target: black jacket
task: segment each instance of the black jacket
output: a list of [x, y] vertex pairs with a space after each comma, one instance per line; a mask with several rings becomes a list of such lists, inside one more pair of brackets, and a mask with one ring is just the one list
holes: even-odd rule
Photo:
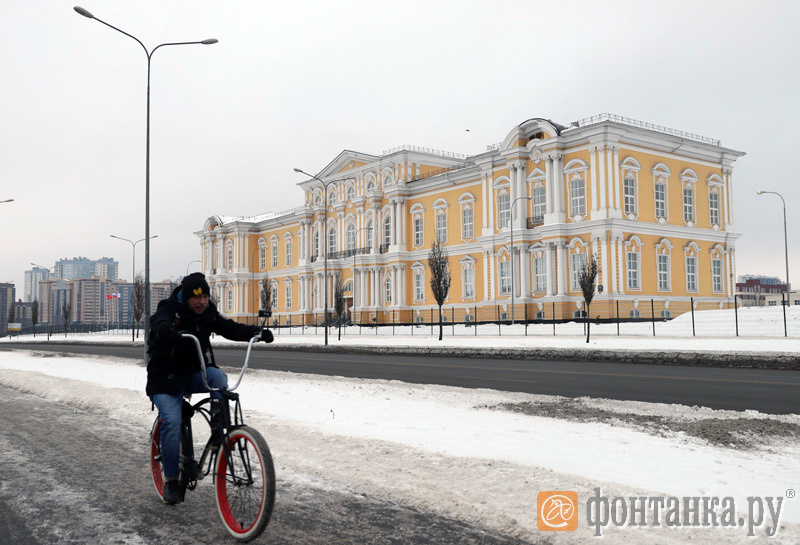
[[182, 394], [191, 375], [200, 369], [200, 364], [195, 343], [190, 339], [179, 338], [173, 339], [159, 339], [156, 332], [161, 324], [168, 321], [174, 324], [179, 332], [191, 333], [199, 339], [207, 366], [217, 366], [211, 355], [210, 333], [214, 333], [235, 341], [248, 341], [261, 331], [262, 327], [244, 325], [222, 317], [212, 301], [202, 314], [198, 315], [186, 307], [178, 298], [182, 286], [178, 286], [169, 298], [159, 302], [156, 312], [151, 316], [148, 346], [149, 362], [147, 366], [148, 377], [146, 391], [148, 396], [161, 393], [176, 395]]

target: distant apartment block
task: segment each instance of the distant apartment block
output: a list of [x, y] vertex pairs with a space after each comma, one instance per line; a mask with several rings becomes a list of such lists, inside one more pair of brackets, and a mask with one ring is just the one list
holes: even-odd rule
[[53, 276], [70, 280], [95, 277], [108, 279], [112, 281], [118, 280], [119, 266], [118, 262], [111, 258], [104, 257], [98, 260], [93, 260], [83, 257], [68, 259], [62, 259], [55, 263]]
[[780, 304], [781, 298], [781, 294], [787, 293], [787, 284], [779, 278], [775, 277], [752, 275], [744, 275], [739, 277], [739, 281], [736, 285], [736, 290], [739, 306], [767, 306]]

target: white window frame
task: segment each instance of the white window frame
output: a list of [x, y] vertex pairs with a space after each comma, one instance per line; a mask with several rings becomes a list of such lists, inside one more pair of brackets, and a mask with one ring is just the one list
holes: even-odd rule
[[278, 267], [278, 240], [272, 240], [270, 245], [272, 253], [271, 260], [271, 265], [273, 269]]
[[636, 180], [634, 176], [628, 173], [623, 180], [623, 196], [624, 214], [630, 218], [629, 216], [637, 216], [636, 189]]
[[670, 291], [671, 280], [670, 275], [670, 255], [666, 253], [657, 253], [657, 285], [659, 291]]
[[287, 280], [284, 284], [285, 290], [285, 308], [287, 311], [291, 310], [292, 305], [293, 293], [293, 288], [291, 280]]
[[547, 289], [547, 262], [546, 255], [542, 252], [534, 254], [533, 259], [534, 283], [534, 292], [545, 292]]
[[347, 249], [351, 251], [354, 251], [356, 247], [356, 230], [355, 225], [351, 223], [347, 225], [346, 231]]
[[662, 219], [666, 221], [667, 217], [667, 183], [662, 179], [658, 179], [654, 185], [655, 216], [657, 220]]
[[510, 228], [511, 216], [511, 208], [510, 193], [504, 188], [498, 192], [497, 208], [498, 206], [498, 230]]
[[698, 257], [696, 256], [687, 254], [685, 258], [686, 291], [694, 293], [699, 291], [698, 281], [697, 277], [698, 271]]
[[570, 253], [571, 286], [571, 291], [581, 291], [580, 282], [580, 274], [586, 265], [587, 261], [587, 256], [585, 252]]
[[712, 291], [715, 293], [723, 293], [723, 259], [716, 257], [712, 257], [711, 261], [712, 275]]
[[285, 263], [287, 267], [291, 267], [293, 255], [292, 240], [290, 236], [284, 238], [285, 244]]
[[512, 262], [510, 258], [503, 260], [498, 258], [499, 295], [511, 295], [511, 268]]
[[392, 303], [392, 280], [391, 276], [387, 276], [384, 280], [385, 296], [385, 302], [387, 305]]
[[418, 248], [424, 246], [424, 219], [422, 213], [418, 213], [413, 216], [414, 242], [414, 246]]
[[267, 252], [267, 248], [266, 244], [261, 244], [263, 245], [259, 245], [259, 270], [263, 271], [266, 267]]
[[572, 178], [569, 185], [570, 191], [570, 218], [583, 217], [586, 215], [586, 196], [585, 181], [582, 176], [577, 175]]
[[627, 289], [630, 290], [641, 291], [641, 255], [639, 251], [629, 250], [626, 253]]
[[466, 241], [470, 240], [474, 238], [474, 210], [471, 203], [467, 203], [462, 206], [462, 239]]
[[436, 237], [438, 242], [443, 243], [447, 243], [447, 214], [446, 209], [440, 208], [435, 211], [436, 225]]
[[462, 262], [462, 299], [475, 299], [475, 281], [476, 277], [475, 270], [475, 264], [473, 260]]
[[279, 295], [278, 284], [277, 280], [273, 280], [270, 282], [272, 301], [271, 299], [272, 306], [272, 310], [278, 310]]
[[391, 244], [392, 236], [392, 229], [393, 219], [391, 215], [387, 215], [384, 219], [383, 224], [383, 244], [387, 247]]
[[712, 227], [720, 225], [719, 193], [713, 189], [709, 194], [709, 220]]
[[690, 184], [685, 184], [682, 189], [683, 217], [684, 223], [688, 225], [690, 224], [694, 225], [695, 221], [694, 202], [694, 187]]
[[328, 244], [328, 255], [335, 254], [337, 250], [338, 238], [338, 234], [335, 226], [331, 226], [328, 230], [327, 242]]
[[414, 303], [425, 302], [425, 271], [423, 267], [413, 267], [412, 271], [414, 295]]
[[534, 222], [543, 222], [546, 211], [546, 190], [545, 186], [538, 182], [534, 187], [532, 192], [533, 210], [533, 214]]

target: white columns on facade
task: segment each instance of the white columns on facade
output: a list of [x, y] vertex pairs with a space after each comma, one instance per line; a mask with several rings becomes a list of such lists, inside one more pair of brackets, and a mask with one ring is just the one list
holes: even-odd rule
[[[624, 260], [622, 236], [617, 236], [615, 241], [616, 253], [616, 259], [619, 268], [623, 267]], [[625, 294], [625, 283], [623, 278], [619, 278], [617, 282], [617, 293], [621, 294]], [[624, 271], [624, 267], [620, 270]]]
[[567, 253], [566, 244], [562, 241], [558, 241], [556, 250], [557, 268], [557, 295], [562, 296], [567, 294], [568, 290], [568, 278], [569, 280], [567, 261]]
[[606, 197], [607, 193], [608, 182], [606, 174], [606, 166], [607, 146], [600, 146], [598, 154], [598, 159], [599, 167], [598, 171], [599, 181], [598, 185], [599, 187], [599, 192], [598, 209], [604, 211], [603, 216], [607, 216], [606, 207], [607, 209], [607, 201]]
[[601, 276], [602, 284], [606, 293], [611, 293], [611, 287], [609, 284], [609, 271], [608, 266], [609, 262], [608, 257], [608, 240], [607, 235], [603, 234], [597, 237], [598, 247], [601, 253]]
[[547, 274], [546, 281], [546, 292], [548, 297], [555, 296], [556, 276], [556, 245], [552, 242], [547, 244], [546, 251], [546, 270]]
[[590, 155], [590, 189], [591, 199], [587, 201], [587, 217], [590, 217], [598, 209], [599, 201], [598, 197], [599, 195], [598, 159], [600, 147], [592, 145], [589, 149]]
[[620, 200], [621, 189], [620, 185], [621, 183], [619, 163], [619, 146], [613, 146], [613, 163], [612, 190], [614, 207], [615, 211], [621, 211], [621, 204]]
[[519, 259], [521, 271], [520, 278], [521, 276], [521, 285], [520, 296], [523, 298], [528, 298], [531, 292], [530, 271], [531, 255], [527, 248], [524, 247], [519, 253]]

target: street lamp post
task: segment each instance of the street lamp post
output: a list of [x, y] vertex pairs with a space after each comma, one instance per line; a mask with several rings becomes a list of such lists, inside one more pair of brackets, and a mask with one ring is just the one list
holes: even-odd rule
[[323, 231], [323, 247], [324, 269], [324, 331], [324, 345], [328, 345], [328, 267], [327, 269], [328, 246], [329, 242], [327, 228], [328, 194], [327, 188], [329, 184], [339, 180], [332, 180], [325, 182], [317, 176], [308, 173], [298, 168], [294, 168], [294, 172], [303, 174], [320, 182], [323, 186], [324, 200]]
[[212, 38], [199, 41], [181, 42], [172, 42], [160, 44], [149, 51], [145, 45], [136, 37], [97, 18], [86, 9], [77, 6], [73, 9], [80, 15], [97, 21], [131, 38], [141, 45], [147, 57], [147, 93], [146, 126], [146, 180], [145, 203], [145, 310], [145, 359], [147, 359], [146, 352], [146, 344], [149, 334], [149, 323], [151, 308], [150, 295], [150, 254], [149, 241], [151, 237], [149, 233], [150, 216], [150, 141], [150, 85], [151, 59], [156, 50], [163, 46], [192, 45], [196, 44], [209, 45], [217, 43], [217, 39]]
[[514, 276], [515, 262], [514, 252], [513, 231], [515, 203], [520, 200], [530, 200], [531, 196], [523, 196], [517, 198], [512, 201], [511, 206], [510, 238], [511, 256], [511, 325], [514, 326], [514, 312], [515, 290]]
[[194, 261], [190, 261], [187, 265], [186, 272], [186, 276], [190, 275], [189, 274], [189, 268], [191, 264], [196, 263], [202, 263], [202, 260], [192, 260]]
[[6, 200], [0, 201], [0, 203], [5, 203], [12, 202], [15, 200], [13, 199], [8, 199]]
[[[131, 279], [132, 285], [132, 300], [135, 296], [135, 279], [136, 275], [135, 270], [135, 245], [142, 241], [146, 239], [140, 239], [135, 242], [126, 238], [121, 237], [114, 235], [110, 235], [111, 238], [122, 240], [132, 244], [132, 275]], [[135, 334], [133, 324], [132, 325], [132, 342], [135, 342]], [[157, 238], [159, 235], [154, 235], [149, 238]], [[132, 323], [133, 321], [133, 314], [132, 316]]]
[[[790, 296], [791, 291], [789, 275], [788, 248], [788, 237], [786, 217], [786, 206], [784, 198], [780, 193], [771, 191], [758, 191], [757, 195], [770, 194], [774, 194], [780, 197], [783, 204], [784, 237], [785, 247], [785, 269], [787, 289], [787, 295]], [[789, 304], [787, 299], [787, 305]]]

